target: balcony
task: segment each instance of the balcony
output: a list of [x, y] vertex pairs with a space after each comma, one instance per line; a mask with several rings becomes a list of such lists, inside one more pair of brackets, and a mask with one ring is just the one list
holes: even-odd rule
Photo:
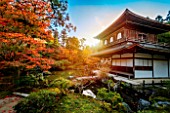
[[138, 43], [148, 45], [158, 46], [161, 47], [170, 48], [170, 44], [169, 43], [165, 43], [156, 41], [151, 41], [146, 39], [134, 38], [123, 38], [119, 39], [113, 42], [107, 43], [109, 44], [104, 45], [100, 48], [99, 49], [99, 50], [103, 50], [103, 49], [112, 47], [120, 44], [126, 42]]

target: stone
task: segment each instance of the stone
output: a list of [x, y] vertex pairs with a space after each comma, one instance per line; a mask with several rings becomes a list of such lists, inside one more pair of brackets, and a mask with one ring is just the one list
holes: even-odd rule
[[43, 75], [45, 76], [53, 74], [49, 71], [43, 71]]
[[127, 113], [131, 113], [132, 111], [130, 107], [127, 103], [123, 102], [122, 103], [123, 107], [124, 106]]
[[96, 98], [96, 95], [89, 89], [85, 90], [84, 89], [82, 94], [86, 96], [89, 96], [93, 98]]
[[158, 101], [157, 104], [161, 106], [170, 106], [170, 102], [166, 101]]
[[159, 101], [155, 103], [151, 106], [157, 108], [162, 108], [160, 109], [165, 108], [170, 106], [170, 102], [166, 101]]
[[140, 110], [144, 109], [149, 108], [149, 106], [152, 104], [148, 101], [143, 99], [140, 99], [138, 102], [138, 109]]
[[13, 92], [13, 94], [19, 96], [24, 97], [28, 97], [29, 95], [29, 94], [17, 92]]
[[76, 77], [73, 76], [68, 76], [68, 79], [72, 79]]

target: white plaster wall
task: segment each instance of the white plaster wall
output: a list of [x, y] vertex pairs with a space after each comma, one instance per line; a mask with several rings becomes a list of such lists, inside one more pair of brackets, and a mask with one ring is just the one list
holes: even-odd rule
[[121, 54], [122, 59], [123, 58], [128, 57], [133, 57], [133, 54], [131, 53], [124, 53], [126, 54]]
[[152, 55], [151, 54], [139, 53], [135, 53], [135, 57], [142, 58], [152, 58]]
[[135, 70], [135, 78], [152, 78], [152, 71], [147, 71], [139, 70]]
[[154, 69], [154, 78], [163, 77], [168, 77], [168, 62], [167, 61], [159, 60], [154, 60], [153, 64], [154, 62], [154, 67], [153, 65]]

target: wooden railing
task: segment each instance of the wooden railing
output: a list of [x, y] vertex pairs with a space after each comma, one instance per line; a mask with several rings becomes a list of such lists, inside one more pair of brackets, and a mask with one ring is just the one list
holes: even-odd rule
[[127, 41], [130, 42], [140, 43], [144, 44], [157, 46], [166, 47], [170, 47], [170, 44], [168, 43], [161, 42], [155, 41], [145, 40], [147, 39], [143, 40], [145, 39], [132, 38], [128, 38]]
[[126, 41], [126, 38], [123, 38], [119, 39], [113, 42], [106, 44], [108, 45], [104, 45], [100, 48], [102, 49], [110, 47], [124, 42]]
[[145, 40], [147, 39], [143, 40], [145, 39], [133, 38], [122, 38], [120, 39], [115, 41], [107, 44], [108, 45], [104, 45], [100, 48], [98, 49], [100, 50], [114, 46], [124, 42], [129, 42], [138, 43], [150, 45], [158, 46], [162, 47], [166, 47], [170, 48], [170, 44], [169, 43], [165, 43], [156, 41]]

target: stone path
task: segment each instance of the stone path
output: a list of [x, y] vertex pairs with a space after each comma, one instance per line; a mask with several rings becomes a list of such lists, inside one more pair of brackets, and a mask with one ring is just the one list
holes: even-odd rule
[[0, 113], [15, 113], [14, 109], [13, 111], [13, 106], [14, 106], [23, 98], [15, 96], [9, 96], [11, 97], [7, 97], [3, 99], [0, 99]]

